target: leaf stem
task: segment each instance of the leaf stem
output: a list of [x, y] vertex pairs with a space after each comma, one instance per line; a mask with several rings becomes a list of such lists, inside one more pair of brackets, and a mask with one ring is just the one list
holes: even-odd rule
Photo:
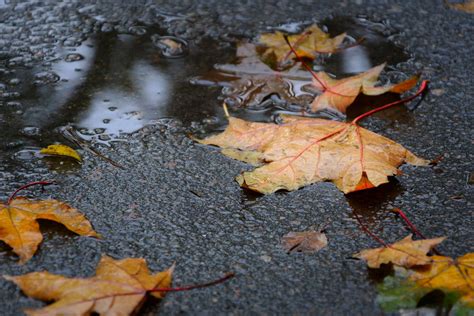
[[354, 208], [353, 213], [357, 221], [364, 232], [371, 237], [376, 241], [383, 245], [385, 247], [389, 247], [389, 246], [386, 242], [369, 230], [369, 229], [361, 220]]
[[396, 208], [391, 211], [393, 212], [401, 217], [405, 222], [413, 233], [424, 239], [427, 239], [417, 228], [408, 218], [404, 212], [400, 209], [398, 208]]
[[146, 291], [149, 292], [176, 292], [187, 291], [195, 289], [208, 287], [222, 283], [234, 277], [235, 273], [231, 272], [229, 273], [228, 273], [223, 277], [213, 281], [207, 283], [185, 286], [173, 288], [154, 288], [150, 290]]
[[[390, 210], [401, 217], [405, 222], [413, 233], [417, 235], [423, 239], [427, 239], [417, 228], [409, 219], [407, 215], [400, 209], [399, 208], [395, 208], [392, 210]], [[433, 253], [437, 255], [441, 255], [441, 254], [434, 246], [432, 249]]]
[[305, 62], [298, 54], [294, 48], [290, 43], [288, 39], [287, 35], [284, 35], [284, 38], [287, 44], [290, 48], [293, 53], [301, 63], [304, 67], [305, 69], [309, 71], [313, 78], [321, 85], [322, 89], [323, 92], [327, 91], [333, 94], [343, 97], [355, 97], [352, 95], [345, 95], [331, 90], [317, 75]]
[[377, 112], [382, 111], [390, 107], [410, 101], [415, 98], [417, 97], [425, 91], [427, 87], [427, 85], [429, 81], [425, 80], [421, 83], [420, 87], [417, 92], [413, 95], [404, 99], [399, 100], [385, 105], [362, 114], [355, 118], [352, 122], [352, 124], [355, 124], [362, 119], [372, 115]]
[[16, 190], [13, 194], [11, 194], [7, 201], [7, 205], [11, 205], [10, 204], [15, 197], [20, 191], [24, 190], [29, 187], [37, 185], [41, 185], [42, 187], [53, 184], [55, 182], [53, 181], [39, 181], [35, 182], [32, 182], [22, 186]]

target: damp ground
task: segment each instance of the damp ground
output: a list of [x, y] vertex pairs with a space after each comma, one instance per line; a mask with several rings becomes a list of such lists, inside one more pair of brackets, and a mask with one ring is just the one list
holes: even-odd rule
[[[392, 2], [388, 5], [341, 4], [336, 8], [323, 1], [320, 6], [281, 1], [274, 4], [239, 5], [228, 3], [182, 5], [168, 4], [132, 5], [125, 3], [115, 5], [87, 2], [60, 3], [0, 4], [1, 64], [0, 74], [1, 174], [0, 195], [3, 200], [19, 185], [41, 179], [57, 179], [58, 185], [28, 192], [33, 196], [62, 198], [85, 213], [105, 239], [101, 240], [77, 237], [58, 225], [42, 222], [45, 239], [36, 256], [26, 266], [17, 266], [15, 255], [3, 244], [0, 261], [3, 273], [14, 274], [46, 269], [71, 276], [90, 276], [102, 252], [117, 258], [142, 256], [149, 261], [152, 269], [162, 269], [176, 261], [175, 285], [216, 278], [229, 270], [237, 273], [237, 278], [225, 285], [199, 291], [169, 295], [163, 302], [146, 304], [145, 313], [250, 313], [381, 314], [375, 301], [377, 277], [360, 262], [349, 259], [353, 252], [376, 245], [359, 228], [353, 212], [360, 214], [367, 225], [388, 240], [395, 240], [409, 233], [400, 221], [386, 210], [397, 206], [405, 211], [427, 236], [449, 236], [441, 252], [454, 256], [472, 251], [472, 210], [472, 187], [467, 180], [472, 170], [472, 133], [469, 129], [473, 116], [470, 106], [472, 79], [472, 61], [468, 47], [472, 47], [472, 17], [440, 6]], [[216, 149], [195, 144], [187, 135], [215, 132], [224, 128], [222, 87], [191, 84], [193, 78], [211, 73], [216, 65], [234, 63], [236, 41], [278, 28], [291, 32], [314, 22], [326, 27], [333, 36], [349, 29], [352, 38], [366, 38], [362, 45], [344, 51], [324, 61], [324, 70], [340, 76], [363, 71], [386, 60], [389, 79], [421, 72], [431, 82], [432, 92], [416, 108], [408, 106], [367, 120], [363, 125], [400, 143], [424, 158], [444, 157], [441, 164], [433, 168], [402, 167], [404, 175], [377, 189], [345, 196], [329, 183], [311, 185], [295, 192], [261, 196], [240, 189], [233, 177], [250, 166], [222, 157]], [[53, 142], [67, 142], [60, 131], [66, 126], [74, 128], [81, 139], [126, 168], [122, 170], [84, 151], [85, 162], [82, 166], [58, 159], [40, 159], [38, 149]], [[280, 237], [291, 231], [301, 231], [328, 223], [329, 247], [316, 255], [286, 254], [279, 245]], [[42, 305], [23, 296], [11, 283], [0, 281], [5, 316], [17, 314], [22, 308]], [[279, 112], [297, 110], [275, 102], [262, 109], [231, 108], [232, 115], [260, 121], [271, 121]], [[173, 35], [187, 42], [189, 51], [185, 58], [165, 58], [157, 44], [158, 37]], [[379, 99], [360, 97], [348, 116], [354, 116], [369, 105], [385, 104], [396, 96], [386, 95]], [[257, 13], [265, 9], [273, 13], [263, 23]], [[446, 27], [453, 18], [459, 22], [457, 29]], [[449, 46], [439, 34], [451, 39]]]

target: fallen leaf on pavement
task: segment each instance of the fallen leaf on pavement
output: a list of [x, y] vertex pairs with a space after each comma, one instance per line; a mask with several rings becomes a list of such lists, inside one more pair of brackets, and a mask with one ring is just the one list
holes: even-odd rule
[[45, 301], [55, 301], [54, 303], [43, 308], [35, 310], [31, 309], [25, 310], [26, 314], [31, 316], [50, 315], [89, 315], [94, 312], [101, 315], [131, 315], [138, 312], [146, 298], [147, 293], [160, 299], [164, 296], [164, 292], [148, 292], [156, 288], [168, 288], [171, 283], [173, 268], [151, 275], [145, 260], [140, 258], [129, 258], [121, 260], [115, 260], [107, 256], [102, 256], [96, 270], [96, 276], [89, 278], [70, 278], [45, 272], [35, 272], [20, 276], [3, 276], [18, 285], [27, 296]]
[[95, 237], [100, 237], [93, 229], [89, 221], [78, 210], [71, 207], [63, 202], [55, 200], [44, 200], [36, 201], [25, 198], [20, 197], [13, 199], [8, 205], [0, 204], [0, 239], [13, 248], [13, 250], [20, 258], [20, 263], [24, 263], [33, 256], [42, 240], [42, 235], [39, 228], [38, 219], [42, 219], [51, 220], [63, 224], [70, 230], [80, 235]]
[[328, 241], [326, 236], [324, 233], [315, 231], [306, 231], [304, 232], [291, 232], [283, 236], [281, 242], [283, 248], [289, 253], [295, 251], [295, 252], [312, 253], [316, 252], [327, 246]]
[[321, 119], [297, 117], [282, 115], [283, 124], [250, 122], [230, 117], [228, 126], [224, 132], [198, 141], [203, 144], [215, 145], [227, 150], [232, 149], [232, 158], [248, 162], [249, 152], [258, 153], [252, 156], [254, 162], [258, 159], [264, 165], [250, 172], [245, 172], [236, 178], [240, 185], [255, 191], [267, 194], [283, 189], [291, 191], [312, 183], [331, 180], [339, 189], [345, 193], [376, 187], [388, 181], [388, 177], [399, 173], [397, 167], [405, 162], [415, 165], [428, 165], [429, 161], [417, 157], [402, 146], [389, 139], [358, 126], [354, 123], [345, 123]]
[[81, 158], [79, 154], [73, 149], [68, 146], [60, 144], [55, 144], [57, 145], [49, 145], [48, 147], [41, 149], [40, 153], [44, 155], [60, 156], [64, 156], [72, 158], [80, 162]]
[[431, 265], [425, 269], [415, 269], [410, 276], [410, 279], [416, 282], [419, 286], [450, 291], [454, 290], [463, 293], [473, 295], [474, 293], [474, 253], [469, 253], [456, 259], [442, 256], [433, 256]]
[[372, 96], [378, 95], [389, 92], [401, 94], [411, 89], [417, 84], [419, 77], [415, 76], [408, 79], [397, 84], [390, 84], [382, 86], [376, 86], [379, 76], [386, 64], [382, 64], [357, 75], [338, 80], [334, 79], [324, 72], [318, 72], [316, 75], [317, 79], [313, 77], [313, 85], [321, 94], [316, 97], [312, 103], [311, 107], [312, 111], [318, 111], [326, 109], [330, 109], [345, 113], [347, 108], [353, 103], [357, 96], [361, 93]]
[[469, 13], [474, 13], [474, 0], [468, 0], [462, 3], [450, 3], [449, 6], [454, 9], [462, 11]]
[[474, 253], [469, 253], [459, 258], [455, 259], [442, 256], [435, 256], [431, 257], [431, 263], [423, 266], [415, 266], [407, 269], [399, 267], [395, 267], [395, 277], [389, 276], [385, 278], [383, 284], [378, 286], [379, 294], [377, 298], [378, 302], [385, 311], [391, 312], [403, 309], [415, 308], [423, 297], [435, 290], [444, 292], [444, 298], [441, 304], [449, 311], [449, 315], [471, 315], [474, 311]]
[[412, 240], [412, 234], [402, 239], [402, 240], [384, 247], [373, 249], [366, 249], [354, 255], [354, 257], [365, 260], [370, 268], [379, 268], [381, 264], [393, 263], [395, 265], [410, 268], [410, 267], [428, 265], [433, 262], [433, 257], [428, 257], [426, 254], [446, 238], [442, 237], [432, 239], [416, 240]]
[[[311, 59], [315, 59], [318, 54], [335, 52], [343, 41], [347, 33], [343, 33], [331, 39], [330, 35], [322, 31], [317, 25], [313, 24], [307, 28], [300, 34], [289, 35], [288, 39], [300, 57]], [[295, 57], [291, 52], [284, 38], [285, 34], [279, 31], [272, 33], [267, 33], [260, 35], [258, 42], [266, 47], [262, 55], [263, 59], [272, 58], [280, 65], [284, 65]]]

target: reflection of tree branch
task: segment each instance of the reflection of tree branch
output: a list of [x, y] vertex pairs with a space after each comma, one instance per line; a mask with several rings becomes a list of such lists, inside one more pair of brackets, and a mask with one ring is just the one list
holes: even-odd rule
[[[102, 34], [97, 36], [95, 43], [96, 47], [95, 53], [94, 59], [87, 74], [86, 79], [73, 93], [70, 97], [59, 110], [50, 114], [54, 117], [48, 121], [51, 123], [45, 127], [45, 130], [51, 130], [59, 126], [65, 125], [71, 122], [76, 118], [90, 106], [94, 91], [101, 90], [108, 82], [108, 77], [113, 66], [120, 66], [127, 67], [127, 64], [113, 65], [114, 49], [117, 39], [115, 34]], [[127, 61], [133, 59], [133, 54]]]

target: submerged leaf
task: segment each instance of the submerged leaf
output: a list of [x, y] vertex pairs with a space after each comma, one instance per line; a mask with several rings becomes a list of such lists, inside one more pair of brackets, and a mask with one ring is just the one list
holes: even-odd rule
[[62, 201], [52, 200], [35, 201], [20, 197], [12, 200], [9, 205], [4, 205], [0, 204], [0, 240], [11, 246], [14, 252], [19, 255], [21, 264], [25, 262], [33, 256], [42, 240], [42, 235], [39, 228], [38, 219], [42, 219], [51, 220], [63, 224], [70, 230], [80, 235], [95, 237], [100, 237], [93, 229], [89, 221], [78, 210], [71, 207]]
[[[307, 28], [300, 34], [296, 34], [287, 36], [288, 40], [292, 45], [300, 57], [311, 59], [315, 59], [318, 54], [335, 52], [343, 41], [347, 33], [343, 33], [331, 39], [330, 35], [322, 31], [317, 25], [313, 24]], [[285, 34], [277, 30], [275, 33], [266, 33], [259, 36], [259, 43], [264, 45], [266, 48], [262, 56], [267, 59], [272, 54], [278, 64], [282, 65], [287, 61], [295, 58], [284, 38]]]
[[[415, 165], [426, 165], [430, 162], [417, 157], [402, 146], [389, 139], [351, 123], [344, 123], [321, 119], [282, 116], [283, 124], [249, 122], [235, 118], [229, 118], [229, 125], [223, 133], [199, 141], [200, 143], [216, 145], [225, 149], [232, 149], [232, 158], [244, 161], [248, 161], [249, 152], [257, 152], [259, 160], [267, 164], [250, 172], [245, 172], [236, 179], [241, 186], [266, 194], [274, 192], [281, 189], [294, 190], [306, 185], [327, 180], [334, 182], [337, 187], [345, 193], [371, 188], [387, 182], [389, 177], [398, 174], [397, 167], [405, 162]], [[243, 155], [239, 157], [239, 149]]]
[[[140, 258], [129, 258], [121, 260], [115, 260], [107, 256], [102, 256], [96, 270], [96, 276], [89, 278], [69, 278], [47, 272], [35, 272], [20, 276], [3, 276], [8, 280], [12, 281], [20, 287], [25, 294], [31, 297], [45, 301], [54, 301], [56, 302], [41, 309], [29, 309], [25, 311], [27, 315], [33, 316], [48, 315], [89, 315], [94, 312], [103, 315], [131, 315], [137, 312], [146, 298], [147, 291], [157, 288], [168, 288], [171, 283], [173, 268], [151, 275], [145, 260]], [[165, 292], [152, 292], [151, 295], [161, 299]]]
[[306, 231], [304, 232], [291, 232], [282, 237], [281, 244], [284, 249], [289, 252], [296, 251], [296, 252], [313, 253], [318, 251], [327, 246], [328, 242], [326, 235], [323, 233], [315, 231]]
[[442, 242], [445, 238], [443, 237], [431, 239], [417, 240], [412, 240], [412, 234], [399, 241], [385, 247], [373, 249], [366, 249], [354, 255], [354, 257], [365, 260], [370, 268], [379, 268], [381, 264], [393, 263], [395, 265], [409, 268], [415, 266], [428, 265], [432, 263], [432, 257], [428, 257], [426, 254], [437, 245]]
[[41, 149], [40, 153], [44, 155], [60, 156], [64, 156], [72, 158], [80, 162], [81, 158], [79, 154], [73, 149], [68, 146], [60, 144], [56, 144], [58, 145], [49, 145], [48, 147]]
[[317, 111], [325, 109], [330, 109], [345, 113], [347, 108], [353, 103], [357, 96], [361, 93], [372, 96], [378, 95], [389, 92], [401, 94], [411, 89], [417, 84], [419, 77], [415, 76], [397, 84], [391, 84], [383, 86], [376, 86], [379, 76], [386, 64], [382, 64], [358, 75], [338, 80], [331, 78], [326, 72], [318, 72], [316, 75], [318, 79], [313, 78], [313, 83], [316, 89], [323, 92], [315, 98], [311, 106], [312, 111]]
[[312, 92], [304, 91], [303, 86], [311, 87], [311, 75], [306, 71], [302, 70], [299, 63], [287, 70], [279, 72], [272, 69], [261, 60], [257, 53], [255, 45], [247, 42], [240, 42], [237, 47], [237, 52], [238, 62], [235, 64], [224, 64], [214, 66], [218, 70], [192, 81], [197, 84], [223, 86], [222, 91], [223, 95], [230, 99], [234, 100], [235, 106], [255, 108], [261, 107], [263, 102], [273, 95], [277, 95], [280, 100], [290, 104], [309, 105], [315, 97]]

